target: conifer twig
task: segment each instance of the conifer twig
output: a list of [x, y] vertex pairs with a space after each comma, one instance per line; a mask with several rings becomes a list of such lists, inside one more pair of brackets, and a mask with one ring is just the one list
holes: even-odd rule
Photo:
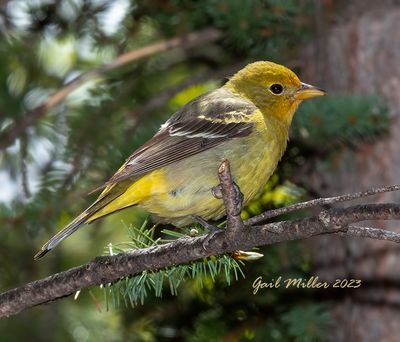
[[[320, 211], [318, 215], [298, 220], [287, 220], [256, 226], [244, 226], [240, 216], [240, 203], [237, 190], [231, 176], [228, 161], [224, 161], [221, 165], [219, 172], [223, 198], [227, 213], [228, 224], [226, 234], [216, 234], [204, 250], [203, 243], [207, 236], [193, 237], [182, 237], [172, 242], [131, 251], [114, 255], [97, 257], [87, 264], [35, 281], [0, 294], [0, 318], [15, 315], [28, 308], [60, 299], [90, 286], [113, 283], [123, 278], [130, 277], [146, 271], [156, 271], [170, 266], [184, 264], [210, 256], [231, 253], [239, 249], [248, 250], [254, 247], [274, 244], [286, 241], [303, 239], [322, 234], [337, 234], [349, 236], [363, 237], [400, 243], [400, 233], [380, 229], [355, 226], [354, 223], [370, 220], [400, 220], [400, 204], [394, 203], [368, 204], [352, 206], [347, 208], [334, 208]], [[398, 185], [327, 199], [321, 199], [318, 203], [326, 203], [330, 201], [340, 201], [398, 189]], [[303, 207], [310, 207], [310, 202], [304, 202]]]
[[218, 234], [211, 240], [207, 251], [203, 247], [204, 236], [192, 238], [180, 238], [173, 242], [111, 256], [98, 257], [86, 264], [24, 285], [0, 294], [0, 318], [14, 315], [28, 308], [53, 301], [71, 295], [81, 289], [96, 285], [112, 283], [122, 278], [132, 276], [144, 271], [155, 271], [170, 266], [189, 262], [212, 255], [218, 255], [232, 252], [238, 249], [248, 250], [256, 246], [268, 245], [291, 240], [305, 239], [316, 235], [337, 233], [342, 235], [366, 237], [376, 239], [400, 242], [400, 234], [389, 231], [354, 226], [350, 224], [362, 221], [374, 219], [384, 220], [389, 219], [400, 219], [400, 204], [388, 203], [384, 204], [373, 204], [353, 206], [348, 208], [337, 208], [321, 211], [319, 215], [296, 221], [282, 221], [259, 226], [246, 227], [246, 234], [240, 234], [237, 241], [230, 243], [223, 234]]
[[243, 196], [238, 186], [234, 184], [231, 174], [230, 169], [230, 164], [228, 160], [224, 160], [220, 166], [218, 172], [222, 193], [223, 200], [227, 216], [227, 220], [226, 235], [228, 240], [233, 241], [243, 232], [244, 225], [240, 215], [242, 207], [242, 200]]
[[245, 225], [252, 225], [266, 220], [267, 219], [275, 217], [295, 211], [318, 206], [323, 206], [325, 205], [354, 200], [357, 199], [382, 193], [396, 191], [400, 190], [400, 184], [396, 184], [398, 185], [394, 185], [377, 188], [373, 188], [365, 191], [358, 192], [353, 194], [349, 194], [332, 197], [322, 198], [315, 199], [304, 202], [298, 203], [280, 208], [269, 210], [259, 215], [253, 217], [245, 221]]
[[15, 122], [7, 128], [4, 131], [0, 136], [0, 149], [4, 149], [12, 144], [16, 138], [20, 136], [27, 128], [33, 125], [50, 110], [62, 102], [69, 94], [80, 86], [89, 81], [100, 77], [105, 73], [111, 70], [155, 54], [161, 52], [177, 48], [189, 48], [217, 40], [221, 37], [222, 33], [218, 30], [214, 28], [207, 28], [201, 31], [194, 32], [167, 40], [154, 43], [138, 49], [124, 53], [116, 58], [112, 62], [99, 66], [99, 67], [84, 73], [78, 76], [66, 84], [60, 89], [53, 94], [40, 106], [30, 111], [21, 119]]
[[350, 225], [347, 230], [343, 235], [358, 237], [369, 238], [381, 240], [391, 241], [393, 242], [400, 243], [400, 234], [395, 232], [389, 231], [383, 229], [375, 228]]

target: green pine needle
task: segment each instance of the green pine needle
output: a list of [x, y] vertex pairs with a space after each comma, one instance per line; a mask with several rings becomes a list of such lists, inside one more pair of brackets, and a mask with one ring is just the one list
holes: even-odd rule
[[[209, 278], [215, 283], [221, 275], [228, 287], [233, 279], [238, 282], [240, 274], [244, 279], [244, 274], [242, 270], [243, 262], [235, 259], [228, 255], [213, 256], [197, 261], [186, 264], [173, 266], [157, 271], [145, 271], [135, 276], [122, 279], [116, 283], [103, 285], [104, 294], [107, 310], [111, 304], [115, 308], [121, 307], [121, 301], [126, 305], [134, 307], [139, 304], [144, 304], [145, 299], [152, 293], [157, 297], [162, 297], [162, 293], [164, 285], [168, 285], [171, 295], [177, 296], [179, 286], [188, 279], [193, 279], [200, 288], [204, 288], [204, 281]], [[132, 227], [127, 227], [131, 241], [116, 245], [109, 244], [105, 249], [106, 254], [111, 255], [141, 248], [147, 248], [152, 246], [170, 242], [188, 235], [178, 232], [165, 229], [161, 232], [167, 236], [163, 239], [154, 239], [155, 226], [147, 228], [147, 219], [140, 228]]]

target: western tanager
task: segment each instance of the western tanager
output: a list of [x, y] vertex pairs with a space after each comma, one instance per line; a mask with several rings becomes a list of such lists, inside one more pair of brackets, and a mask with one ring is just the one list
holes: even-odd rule
[[213, 190], [219, 184], [218, 168], [225, 159], [229, 160], [233, 179], [243, 193], [243, 203], [245, 204], [260, 192], [275, 169], [287, 145], [289, 129], [294, 112], [303, 100], [325, 95], [323, 90], [301, 82], [294, 72], [283, 66], [267, 61], [260, 61], [248, 65], [237, 73], [222, 87], [202, 95], [192, 100], [170, 118], [151, 139], [135, 151], [115, 174], [101, 188], [102, 192], [94, 203], [46, 243], [34, 258], [40, 258], [84, 224], [92, 222], [107, 215], [132, 206], [142, 207], [162, 222], [168, 222], [180, 227], [192, 222], [193, 217], [199, 217], [205, 220], [215, 220], [221, 218], [225, 213], [222, 199], [214, 197]]

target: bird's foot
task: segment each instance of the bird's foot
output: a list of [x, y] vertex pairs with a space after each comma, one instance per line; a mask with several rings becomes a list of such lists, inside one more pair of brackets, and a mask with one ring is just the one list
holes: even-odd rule
[[235, 192], [235, 196], [234, 200], [236, 209], [237, 215], [241, 215], [240, 214], [242, 210], [244, 197], [238, 185], [234, 182], [233, 183], [233, 187]]
[[213, 187], [211, 190], [213, 196], [218, 199], [222, 199], [223, 197], [222, 192], [222, 188], [220, 184], [218, 185]]
[[[243, 194], [240, 189], [238, 185], [234, 182], [232, 183], [235, 194], [234, 195], [234, 205], [236, 210], [235, 210], [237, 214], [240, 214], [241, 210], [242, 210], [243, 200], [244, 199]], [[223, 197], [221, 184], [213, 187], [211, 191], [212, 191], [213, 196], [218, 199], [222, 199]]]
[[221, 233], [224, 233], [224, 230], [219, 228], [216, 226], [208, 222], [204, 219], [201, 217], [196, 215], [192, 215], [192, 218], [195, 222], [200, 224], [208, 230], [209, 232], [204, 240], [202, 244], [204, 249], [207, 250], [210, 242], [215, 236]]

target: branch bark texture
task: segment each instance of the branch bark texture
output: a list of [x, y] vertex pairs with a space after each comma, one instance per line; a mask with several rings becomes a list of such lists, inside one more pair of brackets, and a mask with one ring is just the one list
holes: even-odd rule
[[[232, 181], [228, 160], [221, 164], [218, 172], [222, 196], [227, 214], [227, 226], [225, 231], [215, 235], [207, 241], [207, 248], [203, 247], [206, 236], [180, 238], [173, 242], [110, 256], [101, 256], [84, 265], [27, 284], [0, 294], [0, 318], [11, 316], [31, 307], [53, 301], [72, 294], [78, 290], [92, 286], [110, 283], [146, 271], [156, 271], [169, 266], [186, 263], [213, 255], [219, 255], [233, 252], [238, 249], [247, 250], [257, 246], [268, 245], [291, 240], [303, 239], [322, 234], [336, 234], [400, 242], [400, 234], [380, 229], [355, 226], [354, 223], [370, 220], [400, 220], [400, 204], [392, 203], [358, 205], [345, 208], [334, 208], [320, 211], [318, 215], [299, 220], [290, 221], [286, 220], [260, 225], [251, 225], [242, 221], [240, 217], [241, 201], [241, 192]], [[335, 201], [357, 198], [377, 193], [397, 190], [399, 186], [392, 186], [351, 195], [339, 196]], [[318, 199], [311, 203], [318, 205], [332, 203], [332, 199]], [[307, 201], [302, 207], [300, 203], [295, 210], [312, 206]], [[287, 211], [293, 211], [293, 205]], [[263, 218], [268, 216], [267, 212]]]
[[346, 208], [337, 208], [321, 211], [319, 215], [296, 221], [283, 221], [257, 226], [247, 226], [241, 232], [237, 240], [227, 239], [226, 234], [218, 234], [208, 243], [206, 251], [203, 246], [204, 236], [193, 238], [187, 237], [179, 239], [171, 243], [111, 256], [101, 256], [84, 265], [27, 284], [4, 293], [0, 295], [0, 317], [7, 317], [18, 313], [25, 309], [59, 299], [70, 295], [83, 288], [114, 282], [122, 278], [134, 275], [144, 271], [153, 271], [173, 265], [186, 263], [212, 255], [218, 255], [231, 252], [237, 249], [250, 249], [256, 246], [268, 245], [291, 240], [305, 239], [317, 235], [331, 233], [337, 233], [344, 235], [372, 238], [400, 242], [400, 234], [379, 229], [351, 226], [350, 224], [367, 220], [387, 220], [400, 219], [400, 205], [392, 203], [374, 204], [359, 205]]

